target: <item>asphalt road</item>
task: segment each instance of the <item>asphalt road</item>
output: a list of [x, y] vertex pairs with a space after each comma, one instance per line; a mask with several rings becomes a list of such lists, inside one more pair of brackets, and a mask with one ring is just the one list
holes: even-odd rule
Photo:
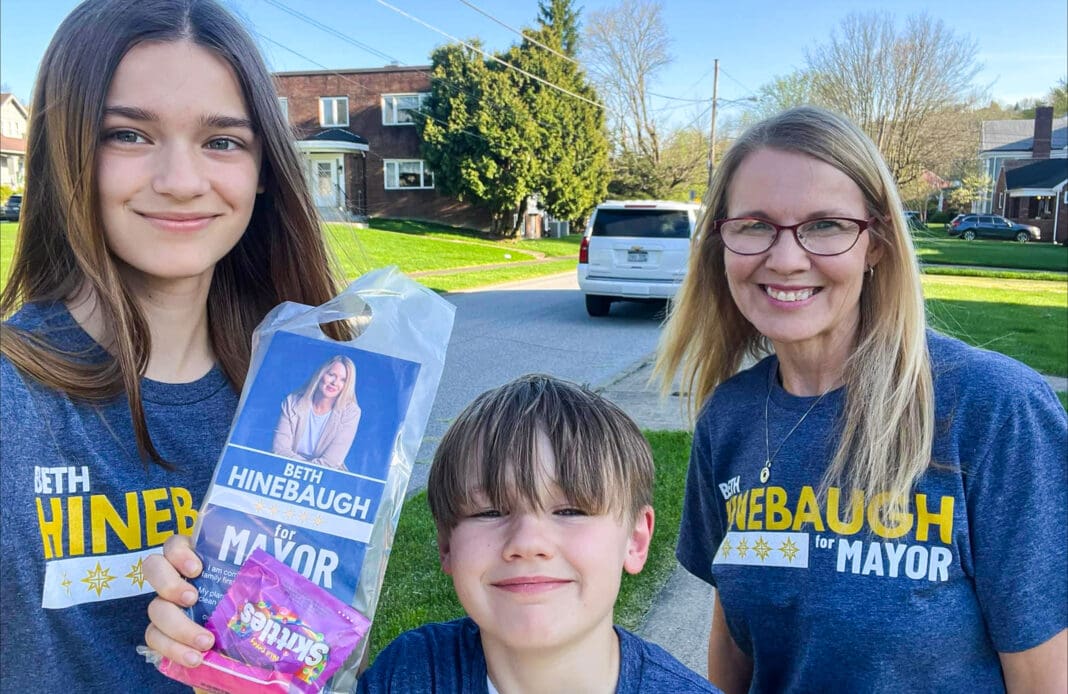
[[574, 273], [476, 291], [447, 294], [445, 298], [456, 306], [455, 322], [440, 386], [409, 486], [409, 494], [425, 487], [429, 464], [440, 437], [461, 409], [480, 393], [525, 373], [542, 372], [598, 388], [607, 384], [648, 356], [655, 348], [660, 333], [661, 305], [624, 302], [613, 305], [609, 318], [589, 318]]

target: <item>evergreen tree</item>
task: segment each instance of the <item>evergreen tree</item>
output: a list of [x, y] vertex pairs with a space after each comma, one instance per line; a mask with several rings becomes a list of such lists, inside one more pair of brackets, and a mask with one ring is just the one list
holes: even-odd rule
[[583, 98], [576, 98], [455, 43], [441, 47], [432, 54], [431, 93], [416, 121], [421, 133], [423, 158], [435, 173], [436, 186], [443, 192], [491, 211], [496, 233], [516, 232], [528, 197], [536, 193], [547, 211], [560, 219], [579, 222], [605, 197], [608, 177], [608, 149], [603, 110], [597, 103], [597, 96], [577, 62], [561, 56], [573, 52], [578, 34], [577, 13], [570, 0], [542, 2], [538, 28], [526, 31], [529, 38], [500, 56], [505, 62]]
[[[505, 59], [529, 73], [587, 100], [567, 94], [523, 75], [517, 76], [521, 81], [520, 95], [538, 122], [538, 154], [544, 165], [535, 187], [545, 209], [555, 217], [576, 222], [586, 217], [606, 195], [608, 178], [608, 144], [603, 107], [590, 102], [599, 103], [597, 95], [577, 62], [563, 58], [537, 44], [547, 46], [564, 55], [568, 54], [567, 35], [577, 36], [577, 14], [572, 8], [570, 0], [553, 0], [549, 25], [543, 17], [540, 29], [527, 31], [528, 40], [510, 50]], [[543, 15], [548, 11], [542, 4]]]
[[511, 215], [532, 191], [543, 166], [536, 154], [538, 135], [535, 122], [517, 88], [517, 82], [511, 71], [489, 65], [476, 53], [456, 43], [437, 48], [432, 56], [431, 93], [417, 122], [421, 132], [423, 157], [435, 173], [435, 183], [442, 192], [489, 210], [494, 218], [494, 233], [503, 234], [515, 228], [511, 221]]
[[578, 41], [580, 34], [579, 16], [580, 10], [575, 8], [572, 0], [539, 0], [539, 12], [538, 21], [543, 29], [549, 28], [558, 36], [560, 43], [560, 50], [571, 58], [576, 58], [578, 51]]

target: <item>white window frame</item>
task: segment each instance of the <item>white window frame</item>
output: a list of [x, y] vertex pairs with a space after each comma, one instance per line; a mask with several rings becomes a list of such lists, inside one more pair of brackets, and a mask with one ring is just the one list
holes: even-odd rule
[[381, 98], [382, 118], [382, 124], [385, 126], [410, 126], [415, 125], [414, 121], [409, 118], [408, 120], [398, 120], [401, 113], [412, 110], [411, 108], [405, 107], [398, 109], [398, 99], [406, 97], [415, 97], [416, 101], [415, 110], [421, 110], [424, 102], [429, 96], [429, 92], [412, 92], [410, 93], [397, 93], [383, 94]]
[[[434, 188], [434, 174], [428, 168], [424, 160], [418, 159], [385, 159], [383, 163], [384, 186], [385, 190], [425, 190]], [[420, 186], [400, 185], [400, 165], [405, 164], [414, 164], [418, 164], [418, 171]], [[391, 185], [391, 168], [393, 172], [393, 181]]]
[[[319, 99], [319, 122], [322, 127], [347, 127], [349, 124], [349, 101], [347, 96], [321, 96]], [[329, 108], [333, 121], [328, 121], [326, 117]]]
[[288, 98], [287, 97], [279, 96], [277, 98], [280, 109], [283, 115], [284, 121], [289, 122]]

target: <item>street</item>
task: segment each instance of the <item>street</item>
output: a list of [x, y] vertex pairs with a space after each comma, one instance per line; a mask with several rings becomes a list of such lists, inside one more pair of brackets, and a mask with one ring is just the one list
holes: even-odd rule
[[409, 487], [409, 494], [424, 487], [429, 464], [438, 441], [454, 417], [479, 393], [525, 373], [542, 372], [595, 387], [606, 384], [654, 350], [660, 333], [660, 305], [624, 302], [613, 305], [609, 318], [589, 318], [574, 273], [477, 291], [450, 294], [445, 297], [458, 308], [442, 379]]

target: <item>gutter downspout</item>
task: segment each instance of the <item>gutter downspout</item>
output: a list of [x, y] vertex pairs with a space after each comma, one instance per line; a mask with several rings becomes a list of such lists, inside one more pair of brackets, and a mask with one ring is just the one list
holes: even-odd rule
[[1060, 208], [1065, 195], [1065, 191], [1063, 188], [1056, 193], [1054, 209], [1054, 221], [1051, 239], [1051, 243], [1056, 246], [1057, 242], [1057, 236]]

